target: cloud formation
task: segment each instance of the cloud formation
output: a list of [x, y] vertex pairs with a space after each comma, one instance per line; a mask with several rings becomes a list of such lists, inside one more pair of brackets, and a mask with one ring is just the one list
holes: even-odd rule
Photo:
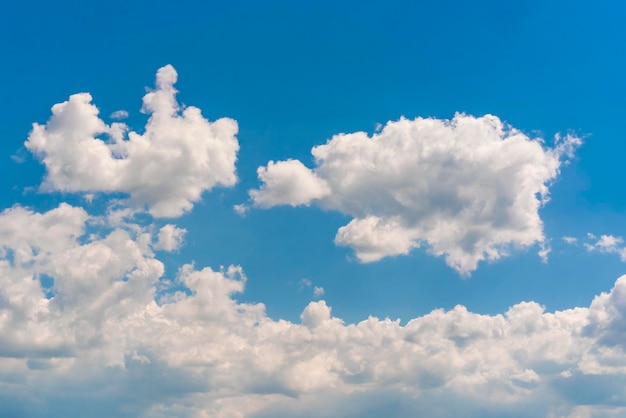
[[179, 228], [172, 224], [168, 224], [162, 227], [161, 227], [157, 236], [157, 241], [154, 245], [154, 248], [158, 250], [170, 251], [174, 251], [179, 249], [182, 244], [185, 235], [187, 231], [185, 229]]
[[[205, 189], [235, 183], [236, 125], [231, 119], [208, 122], [195, 107], [181, 109], [175, 99], [176, 72], [168, 65], [157, 72], [157, 89], [144, 96], [144, 108], [151, 116], [143, 135], [131, 131], [123, 124], [105, 125], [87, 93], [53, 107], [53, 116], [45, 126], [35, 124], [26, 146], [47, 165], [44, 189], [86, 193], [128, 193], [130, 206], [111, 200], [106, 214], [98, 216], [66, 203], [43, 213], [17, 205], [0, 213], [0, 417], [209, 417], [222, 418], [305, 417], [390, 417], [623, 416], [626, 412], [626, 275], [618, 279], [611, 290], [594, 298], [590, 306], [549, 313], [536, 302], [521, 302], [499, 315], [480, 315], [460, 305], [449, 311], [439, 310], [405, 321], [369, 317], [355, 324], [346, 324], [323, 299], [307, 304], [296, 322], [267, 317], [264, 304], [237, 301], [248, 280], [241, 266], [213, 268], [185, 264], [173, 277], [165, 277], [162, 251], [179, 251], [187, 231], [171, 223], [137, 221], [135, 210], [144, 206], [156, 217], [174, 217], [190, 209]], [[362, 133], [337, 136], [313, 151], [317, 164], [313, 171], [297, 160], [273, 162], [258, 170], [263, 186], [250, 194], [256, 206], [316, 204], [355, 216], [337, 235], [337, 243], [353, 246], [364, 261], [406, 252], [426, 240], [434, 254], [445, 254], [450, 265], [465, 273], [483, 259], [501, 257], [509, 245], [527, 246], [544, 240], [537, 210], [548, 195], [547, 183], [557, 175], [563, 157], [580, 141], [566, 137], [552, 150], [504, 125], [495, 117], [474, 118], [458, 114], [452, 122], [427, 119], [393, 121], [371, 139]], [[603, 236], [591, 247], [608, 253], [622, 249], [621, 238]], [[321, 299], [324, 289], [303, 278], [299, 284]]]
[[118, 110], [111, 113], [110, 116], [111, 119], [122, 120], [128, 118], [129, 115], [127, 111], [125, 110]]
[[427, 243], [429, 253], [444, 257], [449, 265], [465, 275], [475, 269], [481, 260], [495, 260], [507, 255], [512, 247], [522, 248], [544, 242], [543, 227], [538, 211], [548, 198], [550, 182], [557, 178], [564, 156], [570, 156], [582, 140], [572, 136], [556, 137], [553, 149], [548, 147], [539, 139], [533, 139], [490, 115], [479, 117], [457, 114], [451, 121], [430, 118], [404, 119], [388, 123], [381, 131], [370, 136], [363, 132], [335, 135], [325, 144], [312, 148], [315, 165], [311, 170], [297, 160], [272, 162], [258, 169], [261, 188], [249, 191], [253, 206], [264, 208], [280, 205], [305, 205], [314, 204], [350, 215], [354, 219], [336, 233], [335, 243], [352, 247], [361, 262], [375, 261], [387, 256], [406, 254], [412, 249]]
[[52, 116], [45, 125], [34, 124], [25, 146], [45, 164], [47, 172], [42, 188], [47, 191], [125, 193], [130, 196], [129, 202], [135, 208], [142, 210], [145, 206], [154, 217], [174, 217], [190, 210], [204, 192], [216, 186], [233, 186], [236, 182], [235, 163], [239, 146], [236, 137], [238, 127], [234, 120], [225, 117], [212, 123], [202, 116], [200, 109], [192, 106], [181, 107], [176, 100], [175, 84], [178, 74], [170, 64], [157, 71], [156, 89], [144, 95], [142, 111], [150, 115], [143, 133], [133, 132], [123, 123], [107, 124], [98, 117], [99, 112], [88, 92], [70, 96], [69, 100], [52, 106]]
[[587, 237], [590, 242], [585, 243], [584, 245], [587, 250], [591, 252], [596, 251], [608, 254], [617, 254], [622, 261], [626, 261], [626, 246], [624, 245], [624, 241], [622, 237], [610, 235], [602, 235], [598, 237], [591, 233], [588, 233]]
[[[233, 266], [216, 270], [183, 265], [169, 291], [157, 295], [163, 268], [150, 249], [155, 238], [148, 228], [94, 228], [83, 210], [65, 204], [44, 214], [14, 206], [0, 215], [0, 245], [4, 252], [0, 265], [0, 373], [1, 401], [12, 413], [46, 417], [49, 409], [64, 411], [64, 402], [73, 402], [71, 416], [215, 417], [332, 416], [369, 417], [385, 411], [385, 416], [452, 416], [463, 412], [464, 416], [616, 416], [625, 412], [626, 360], [623, 323], [626, 312], [626, 276], [619, 278], [610, 292], [598, 295], [588, 307], [550, 313], [534, 302], [521, 302], [500, 315], [479, 315], [459, 305], [450, 311], [438, 310], [405, 323], [371, 317], [353, 325], [344, 323], [323, 300], [310, 303], [302, 312], [300, 324], [268, 318], [262, 304], [237, 302], [233, 296], [243, 291], [247, 280], [240, 267]], [[26, 239], [13, 232], [28, 227], [36, 240]], [[39, 279], [44, 275], [53, 281], [51, 295]], [[579, 388], [591, 386], [600, 388], [581, 398]], [[53, 218], [57, 229], [46, 227]]]

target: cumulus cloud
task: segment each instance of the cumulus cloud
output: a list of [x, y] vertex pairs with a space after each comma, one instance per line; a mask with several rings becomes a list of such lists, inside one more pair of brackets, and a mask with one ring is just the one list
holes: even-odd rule
[[611, 235], [601, 235], [599, 238], [590, 232], [587, 237], [592, 242], [584, 243], [586, 249], [591, 252], [596, 251], [609, 254], [617, 254], [622, 261], [626, 261], [626, 245], [625, 247], [623, 238]]
[[316, 286], [313, 288], [313, 292], [314, 296], [318, 298], [323, 296], [325, 293], [324, 288], [320, 286]]
[[92, 102], [91, 94], [85, 93], [71, 95], [69, 100], [52, 106], [52, 116], [45, 125], [34, 124], [25, 146], [43, 162], [47, 170], [42, 189], [50, 191], [55, 190], [86, 193], [101, 192], [120, 192], [128, 194], [133, 207], [141, 209], [146, 206], [154, 217], [174, 217], [190, 210], [204, 192], [216, 186], [231, 186], [236, 183], [235, 164], [239, 146], [236, 137], [238, 127], [234, 120], [226, 118], [211, 122], [202, 116], [200, 109], [192, 106], [181, 107], [176, 100], [176, 71], [170, 64], [158, 70], [155, 89], [144, 96], [142, 110], [150, 116], [143, 133], [132, 131], [123, 123], [107, 124], [98, 117], [99, 110]]
[[[86, 234], [93, 226], [88, 224], [89, 218], [83, 209], [62, 204], [57, 208], [42, 214], [17, 206], [0, 213], [0, 246], [2, 253], [0, 260], [0, 274], [2, 285], [0, 292], [0, 331], [4, 337], [0, 350], [5, 357], [29, 358], [37, 363], [41, 356], [53, 360], [70, 356], [81, 347], [96, 343], [104, 337], [98, 330], [102, 321], [114, 321], [116, 317], [126, 315], [131, 304], [142, 303], [153, 299], [155, 282], [163, 273], [163, 263], [154, 259], [148, 247], [149, 234], [115, 228]], [[100, 358], [106, 365], [117, 360]], [[40, 278], [48, 278], [52, 284], [45, 285]]]
[[389, 256], [404, 254], [425, 243], [433, 255], [444, 256], [448, 264], [465, 275], [475, 269], [481, 260], [493, 260], [506, 256], [512, 247], [524, 247], [544, 242], [543, 227], [538, 210], [548, 199], [548, 184], [557, 177], [564, 157], [570, 156], [582, 140], [572, 136], [555, 137], [555, 147], [549, 148], [539, 139], [533, 139], [490, 115], [479, 117], [457, 114], [451, 121], [430, 118], [404, 119], [388, 123], [381, 131], [369, 136], [363, 132], [335, 135], [325, 144], [312, 148], [315, 164], [311, 170], [296, 160], [272, 162], [258, 170], [262, 186], [249, 192], [253, 206], [265, 208], [277, 205], [303, 205], [314, 204], [350, 215], [354, 218], [349, 224], [339, 229], [335, 241], [339, 245], [352, 247], [361, 261], [370, 262]]
[[287, 204], [292, 206], [307, 205], [313, 200], [320, 199], [328, 195], [330, 192], [329, 188], [325, 181], [316, 176], [298, 160], [289, 160], [276, 162], [270, 161], [266, 167], [261, 167], [256, 171], [263, 184], [261, 190], [252, 190], [250, 194], [256, 205], [262, 207], [270, 207], [280, 204]]
[[157, 241], [153, 247], [158, 250], [173, 251], [179, 249], [183, 241], [185, 235], [187, 231], [185, 229], [176, 227], [176, 226], [171, 224], [167, 224], [160, 229], [158, 233]]
[[[247, 279], [241, 267], [234, 266], [217, 269], [182, 266], [169, 292], [157, 293], [164, 268], [149, 249], [155, 237], [148, 227], [124, 228], [91, 223], [82, 209], [64, 205], [43, 214], [16, 206], [0, 214], [0, 244], [4, 250], [0, 265], [0, 399], [8, 415], [43, 417], [51, 410], [64, 412], [64, 416], [177, 417], [306, 417], [505, 416], [619, 416], [626, 412], [626, 355], [625, 351], [626, 275], [617, 280], [613, 289], [596, 297], [590, 306], [549, 313], [535, 302], [522, 302], [497, 315], [481, 315], [460, 306], [448, 311], [438, 309], [404, 323], [371, 317], [350, 325], [333, 315], [331, 307], [323, 300], [312, 302], [302, 310], [300, 323], [268, 318], [263, 304], [237, 302], [236, 295], [244, 291]], [[38, 277], [44, 274], [53, 281], [53, 295], [47, 295]], [[27, 239], [16, 232], [29, 225], [35, 239]], [[19, 261], [9, 254], [23, 253]], [[53, 218], [57, 229], [47, 228]], [[57, 239], [60, 245], [48, 245]]]
[[42, 214], [34, 212], [21, 206], [15, 206], [0, 212], [0, 249], [2, 254], [12, 261], [13, 265], [26, 265], [34, 260], [70, 247], [74, 244], [79, 236], [83, 235], [85, 226], [89, 216], [85, 210], [62, 203], [59, 207]]

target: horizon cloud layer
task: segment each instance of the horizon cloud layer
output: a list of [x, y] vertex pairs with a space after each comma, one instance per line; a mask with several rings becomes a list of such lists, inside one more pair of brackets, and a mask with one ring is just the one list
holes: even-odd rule
[[[300, 324], [267, 317], [263, 303], [239, 303], [234, 296], [244, 291], [246, 278], [241, 267], [232, 266], [215, 270], [182, 265], [174, 281], [162, 281], [163, 265], [156, 255], [175, 246], [164, 245], [173, 227], [139, 227], [129, 222], [121, 226], [94, 226], [83, 209], [64, 204], [43, 214], [17, 206], [0, 213], [0, 336], [0, 402], [11, 411], [35, 417], [50, 416], [50, 411], [72, 411], [73, 415], [171, 417], [372, 416], [375, 406], [396, 406], [385, 416], [400, 417], [409, 415], [450, 416], [464, 411], [465, 416], [547, 416], [618, 416], [626, 411], [626, 357], [625, 348], [626, 276], [619, 278], [612, 290], [595, 297], [589, 307], [580, 307], [551, 313], [535, 302], [522, 302], [497, 315], [476, 314], [459, 305], [448, 311], [438, 309], [404, 323], [372, 317], [351, 325], [334, 316], [324, 300], [310, 302], [302, 312]], [[600, 388], [579, 399], [578, 389], [592, 383]], [[53, 282], [46, 287], [43, 276]]]

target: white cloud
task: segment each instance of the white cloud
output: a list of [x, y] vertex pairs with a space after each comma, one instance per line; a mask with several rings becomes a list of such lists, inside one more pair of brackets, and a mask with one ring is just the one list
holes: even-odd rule
[[315, 286], [313, 290], [313, 292], [314, 296], [318, 298], [324, 295], [325, 293], [324, 288], [320, 286]]
[[300, 291], [304, 288], [309, 288], [313, 287], [313, 295], [315, 298], [319, 298], [324, 295], [325, 292], [323, 287], [319, 286], [313, 286], [313, 285], [312, 281], [306, 278], [304, 278], [300, 280]]
[[25, 146], [46, 165], [47, 173], [42, 186], [44, 190], [58, 190], [72, 192], [121, 192], [130, 194], [130, 204], [141, 209], [146, 204], [151, 214], [157, 217], [178, 216], [191, 209], [202, 193], [218, 185], [231, 186], [236, 183], [235, 162], [239, 146], [236, 137], [238, 123], [226, 117], [211, 123], [201, 115], [200, 109], [192, 106], [182, 108], [175, 99], [176, 91], [173, 86], [177, 79], [177, 73], [170, 64], [158, 70], [155, 90], [146, 94], [143, 99], [143, 109], [150, 117], [143, 134], [132, 131], [122, 123], [105, 124], [98, 116], [99, 112], [88, 93], [73, 94], [68, 101], [54, 105], [52, 109], [53, 115], [45, 125], [34, 124]]
[[540, 250], [538, 251], [538, 255], [544, 264], [548, 262], [548, 255], [551, 253], [552, 249], [546, 242], [541, 242], [540, 245]]
[[588, 238], [596, 242], [589, 243], [585, 243], [585, 248], [589, 251], [598, 251], [602, 253], [613, 254], [619, 255], [622, 261], [626, 261], [626, 246], [624, 246], [624, 242], [623, 238], [610, 235], [601, 235], [599, 238], [592, 233], [588, 233]]
[[511, 247], [524, 247], [544, 242], [543, 226], [537, 210], [548, 200], [548, 185], [559, 173], [562, 157], [570, 154], [582, 142], [576, 137], [555, 138], [556, 144], [552, 149], [501, 122], [497, 117], [489, 115], [478, 118], [457, 113], [452, 121], [421, 118], [388, 122], [382, 131], [370, 137], [363, 132], [335, 135], [326, 144], [314, 147], [315, 167], [310, 170], [297, 160], [272, 162], [258, 170], [262, 184], [260, 189], [249, 191], [254, 206], [267, 207], [283, 204], [295, 206], [314, 203], [324, 208], [337, 210], [354, 218], [349, 224], [339, 229], [335, 241], [339, 245], [353, 247], [360, 261], [369, 262], [388, 256], [405, 254], [425, 242], [433, 255], [444, 256], [448, 264], [463, 274], [468, 274], [482, 260], [494, 260], [507, 255]]
[[[312, 302], [303, 310], [300, 323], [269, 319], [262, 304], [237, 302], [236, 295], [243, 292], [247, 280], [240, 267], [195, 269], [192, 265], [183, 266], [169, 292], [156, 294], [164, 267], [150, 251], [153, 226], [95, 224], [82, 209], [63, 205], [43, 214], [17, 206], [0, 213], [0, 244], [4, 250], [0, 263], [0, 403], [15, 416], [43, 417], [70, 401], [72, 409], [63, 416], [226, 417], [326, 417], [413, 416], [620, 416], [625, 412], [626, 350], [626, 276], [619, 278], [611, 291], [597, 296], [590, 306], [550, 313], [537, 303], [524, 301], [497, 315], [480, 315], [459, 305], [450, 311], [436, 310], [405, 323], [372, 317], [351, 325], [337, 318], [324, 300]], [[37, 277], [45, 274], [53, 280], [53, 297], [47, 296]]]
[[112, 112], [110, 116], [111, 119], [122, 120], [128, 118], [129, 115], [127, 111], [125, 110], [118, 110], [113, 112]]
[[257, 171], [259, 177], [263, 183], [261, 190], [252, 190], [250, 194], [256, 206], [263, 207], [270, 207], [280, 204], [287, 204], [292, 206], [305, 205], [309, 204], [312, 200], [320, 199], [328, 195], [330, 192], [329, 188], [325, 181], [317, 177], [298, 160], [288, 160], [276, 162], [270, 161], [266, 167], [260, 167]]
[[167, 224], [160, 229], [157, 238], [158, 239], [154, 247], [156, 250], [173, 251], [179, 249], [183, 241], [185, 235], [187, 231], [182, 228], [178, 228], [174, 225], [171, 224]]
[[564, 236], [563, 235], [562, 240], [568, 244], [572, 245], [577, 244], [578, 240], [577, 238], [569, 236]]

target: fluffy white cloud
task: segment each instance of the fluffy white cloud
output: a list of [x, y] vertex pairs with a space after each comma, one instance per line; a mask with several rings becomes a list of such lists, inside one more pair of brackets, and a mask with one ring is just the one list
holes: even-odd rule
[[310, 279], [304, 278], [300, 280], [300, 289], [301, 291], [304, 287], [309, 288], [313, 287], [313, 295], [315, 298], [319, 298], [324, 295], [325, 292], [323, 287], [319, 286], [313, 286], [313, 284]]
[[77, 238], [83, 234], [85, 225], [89, 217], [85, 210], [63, 203], [57, 208], [43, 214], [33, 212], [20, 206], [15, 206], [0, 213], [0, 254], [12, 260], [15, 265], [24, 265], [30, 263], [38, 257], [43, 257], [70, 247], [75, 244]]
[[309, 204], [312, 200], [321, 199], [329, 194], [330, 190], [325, 181], [316, 176], [298, 160], [288, 160], [276, 162], [270, 161], [266, 167], [260, 167], [257, 171], [259, 178], [264, 183], [261, 190], [253, 190], [249, 193], [257, 206], [264, 207], [271, 207], [277, 204], [287, 204], [292, 206], [305, 205]]
[[571, 154], [581, 141], [576, 137], [555, 138], [555, 148], [547, 148], [540, 139], [532, 139], [490, 115], [479, 117], [457, 114], [452, 120], [422, 119], [408, 120], [404, 118], [387, 124], [380, 132], [370, 136], [363, 132], [335, 135], [325, 144], [312, 148], [316, 166], [311, 170], [296, 160], [272, 162], [258, 170], [262, 184], [259, 190], [249, 191], [254, 206], [299, 205], [316, 204], [324, 208], [340, 211], [353, 217], [352, 221], [338, 231], [335, 242], [355, 249], [357, 257], [364, 262], [374, 261], [386, 256], [404, 254], [426, 242], [432, 254], [445, 257], [448, 264], [465, 275], [475, 269], [480, 260], [494, 260], [506, 255], [511, 247], [524, 247], [544, 242], [543, 227], [538, 211], [548, 197], [548, 185], [559, 173], [563, 156]]
[[[626, 276], [619, 278], [611, 291], [597, 296], [589, 306], [550, 313], [535, 302], [522, 302], [499, 315], [480, 315], [460, 305], [449, 311], [437, 310], [405, 323], [371, 317], [351, 325], [334, 316], [325, 301], [313, 301], [303, 310], [300, 323], [269, 319], [262, 304], [237, 302], [236, 295], [243, 291], [247, 280], [240, 267], [195, 269], [191, 264], [181, 268], [173, 284], [158, 280], [164, 269], [149, 248], [164, 228], [120, 226], [92, 222], [83, 209], [62, 205], [44, 214], [16, 206], [0, 213], [0, 338], [0, 416], [44, 417], [49, 415], [107, 417], [312, 417], [499, 416], [624, 416], [626, 393]], [[49, 290], [41, 280], [45, 276], [53, 282]]]
[[71, 95], [69, 100], [52, 106], [52, 116], [45, 125], [34, 124], [25, 146], [46, 165], [47, 173], [42, 188], [46, 190], [58, 190], [72, 192], [122, 192], [130, 195], [130, 203], [141, 210], [145, 205], [156, 218], [178, 216], [192, 208], [194, 202], [199, 200], [203, 192], [217, 185], [230, 186], [236, 183], [235, 164], [239, 147], [236, 135], [238, 128], [235, 120], [223, 118], [211, 123], [202, 116], [200, 109], [192, 106], [182, 108], [175, 99], [177, 74], [172, 65], [157, 70], [156, 89], [143, 96], [143, 111], [151, 115], [143, 133], [133, 132], [123, 123], [107, 124], [99, 118], [97, 107], [91, 103], [92, 97], [87, 93]]
[[30, 356], [41, 351], [55, 357], [66, 357], [84, 345], [99, 343], [103, 337], [99, 330], [102, 321], [113, 321], [133, 310], [132, 305], [153, 301], [157, 279], [163, 274], [163, 264], [154, 258], [149, 248], [150, 234], [138, 230], [132, 231], [116, 228], [106, 228], [86, 234], [93, 227], [88, 224], [89, 217], [83, 209], [62, 204], [57, 208], [42, 214], [17, 206], [0, 213], [0, 247], [2, 254], [0, 261], [0, 300], [5, 301], [0, 306], [0, 332], [4, 337], [0, 352], [8, 352], [15, 357]]
[[183, 241], [185, 235], [187, 231], [182, 228], [178, 228], [174, 225], [170, 224], [167, 224], [160, 229], [158, 233], [157, 239], [158, 239], [154, 246], [156, 250], [173, 251], [179, 249]]
[[622, 261], [626, 261], [626, 245], [625, 247], [623, 238], [610, 235], [601, 235], [599, 238], [593, 234], [589, 233], [587, 238], [593, 242], [589, 243], [585, 243], [585, 248], [589, 251], [598, 251], [604, 253], [619, 255]]

